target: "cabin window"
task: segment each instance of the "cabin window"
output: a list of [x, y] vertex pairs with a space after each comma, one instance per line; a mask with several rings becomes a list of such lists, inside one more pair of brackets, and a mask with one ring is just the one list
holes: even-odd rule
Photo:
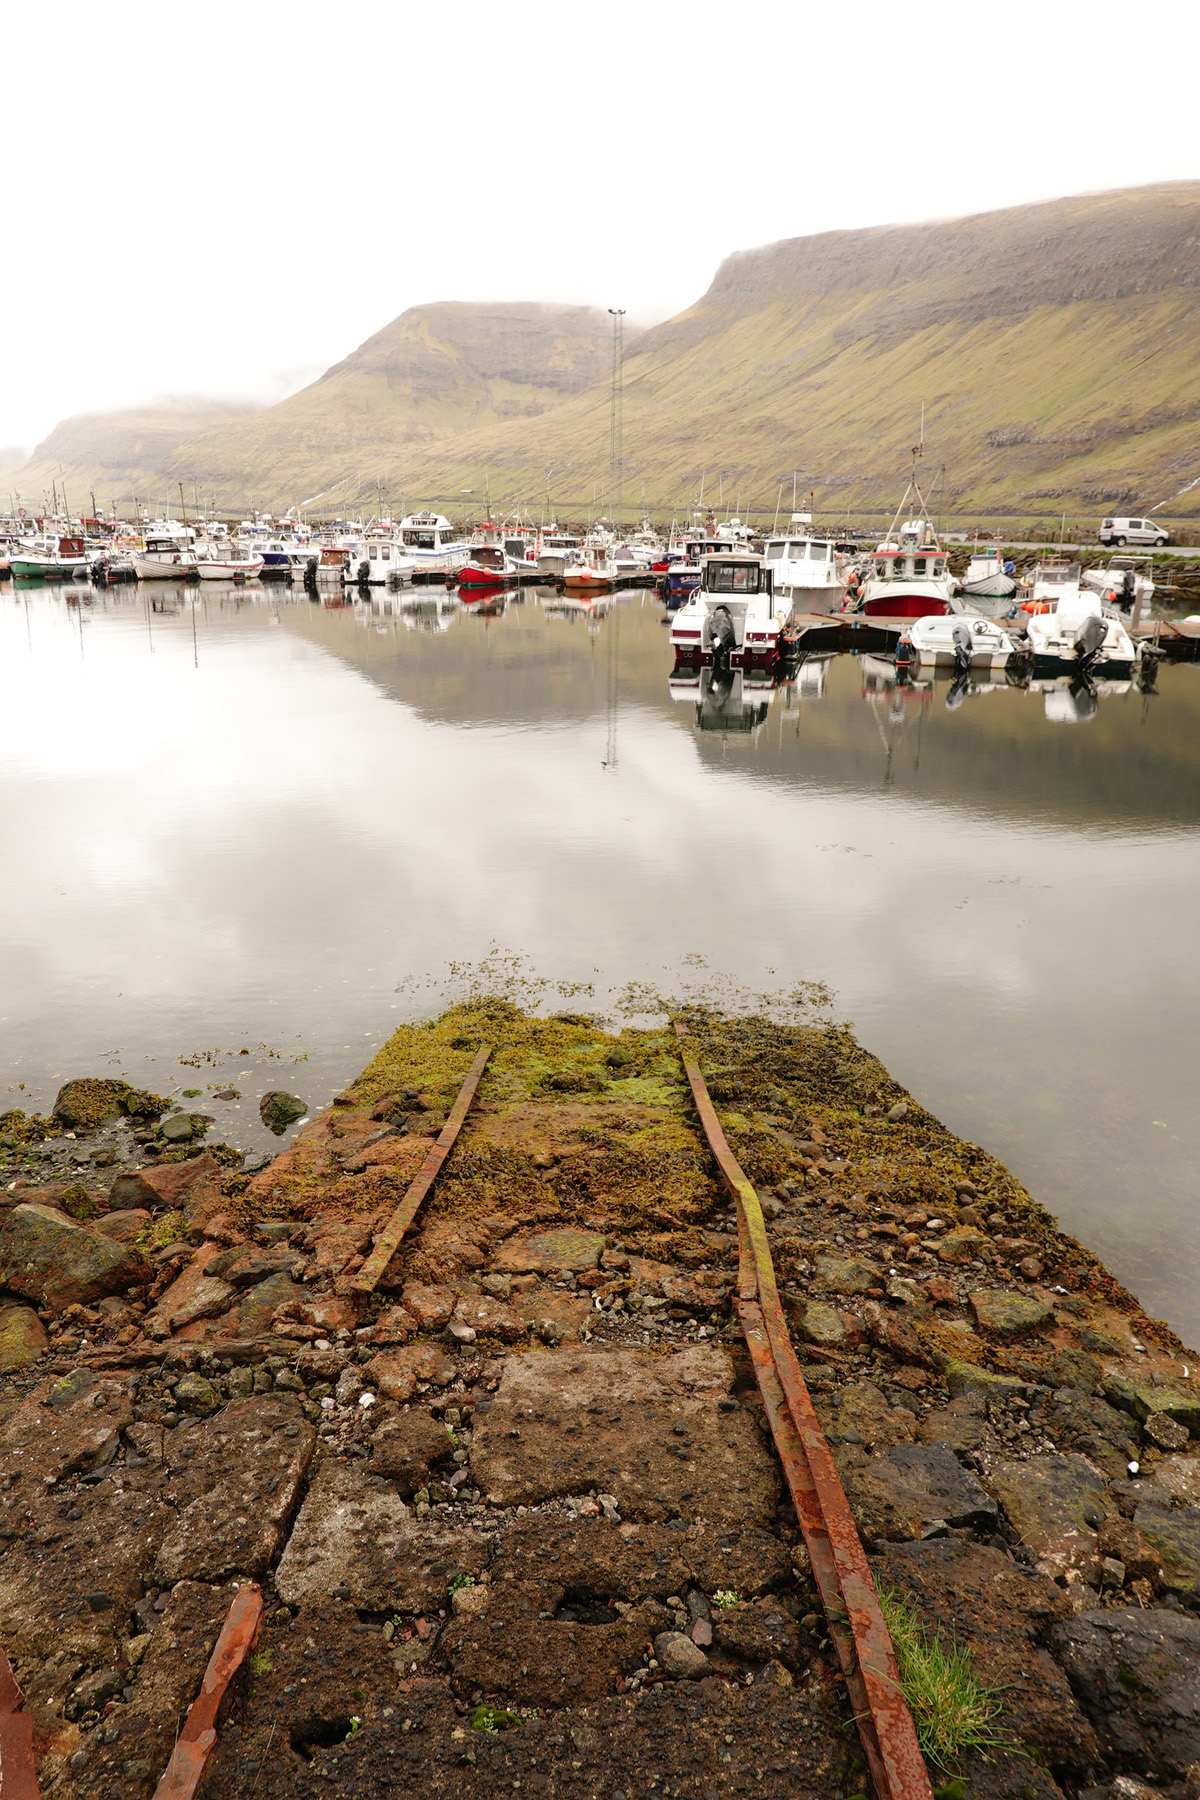
[[913, 570], [916, 575], [925, 575], [927, 566], [927, 559], [923, 557], [917, 557], [913, 563]]
[[741, 565], [718, 564], [709, 566], [707, 588], [711, 593], [745, 594], [759, 592], [759, 571], [757, 565]]
[[390, 560], [390, 547], [385, 545], [380, 548], [380, 560]]
[[815, 561], [822, 562], [828, 560], [828, 546], [824, 544], [811, 544], [809, 550], [811, 559]]
[[371, 544], [368, 549], [368, 555], [370, 560], [376, 560], [377, 556], [377, 546]]
[[777, 542], [768, 544], [766, 550], [766, 556], [772, 560], [781, 560], [785, 547], [782, 542]]
[[792, 560], [804, 560], [806, 545], [802, 543], [791, 543], [789, 546], [790, 555]]

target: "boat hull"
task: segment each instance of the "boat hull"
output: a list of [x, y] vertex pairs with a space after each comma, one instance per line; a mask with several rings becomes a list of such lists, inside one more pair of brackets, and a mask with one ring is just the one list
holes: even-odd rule
[[177, 559], [170, 561], [135, 555], [132, 559], [134, 571], [139, 580], [188, 580], [196, 573], [196, 562]]
[[87, 558], [66, 560], [12, 557], [9, 564], [9, 572], [16, 578], [54, 580], [78, 579], [88, 574]]
[[228, 581], [256, 577], [261, 573], [263, 566], [262, 558], [255, 558], [241, 561], [224, 561], [216, 559], [203, 559], [195, 565], [197, 575], [202, 581]]
[[943, 598], [920, 594], [899, 592], [866, 599], [859, 609], [862, 616], [876, 618], [916, 620], [920, 618], [942, 616], [952, 611], [949, 603]]

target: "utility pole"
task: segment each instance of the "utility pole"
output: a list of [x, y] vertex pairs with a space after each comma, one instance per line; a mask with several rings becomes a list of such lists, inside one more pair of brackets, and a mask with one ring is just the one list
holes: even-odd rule
[[613, 331], [610, 442], [610, 482], [609, 509], [610, 521], [619, 535], [622, 504], [623, 466], [623, 321], [626, 309], [608, 308], [614, 322]]

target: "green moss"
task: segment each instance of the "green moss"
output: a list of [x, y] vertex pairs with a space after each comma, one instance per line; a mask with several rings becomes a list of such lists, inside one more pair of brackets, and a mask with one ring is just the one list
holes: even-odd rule
[[880, 1601], [897, 1660], [903, 1692], [911, 1710], [921, 1752], [934, 1767], [946, 1770], [966, 1750], [1014, 1750], [1019, 1747], [998, 1732], [995, 1725], [1002, 1711], [996, 1690], [981, 1684], [974, 1672], [971, 1652], [948, 1641], [939, 1630], [928, 1631], [915, 1609], [897, 1593], [881, 1593]]
[[472, 1729], [492, 1733], [520, 1727], [524, 1722], [520, 1714], [486, 1703], [477, 1708], [473, 1714], [470, 1723]]
[[136, 1245], [143, 1256], [149, 1256], [170, 1244], [178, 1241], [186, 1235], [186, 1222], [181, 1211], [162, 1213], [141, 1231], [136, 1240]]

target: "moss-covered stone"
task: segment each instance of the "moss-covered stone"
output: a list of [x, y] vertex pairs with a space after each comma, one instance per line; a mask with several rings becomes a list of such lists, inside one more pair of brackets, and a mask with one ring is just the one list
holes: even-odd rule
[[1054, 1326], [1054, 1309], [1034, 1297], [1004, 1292], [981, 1292], [970, 1295], [971, 1305], [980, 1328], [1005, 1338], [1013, 1338], [1046, 1330]]

